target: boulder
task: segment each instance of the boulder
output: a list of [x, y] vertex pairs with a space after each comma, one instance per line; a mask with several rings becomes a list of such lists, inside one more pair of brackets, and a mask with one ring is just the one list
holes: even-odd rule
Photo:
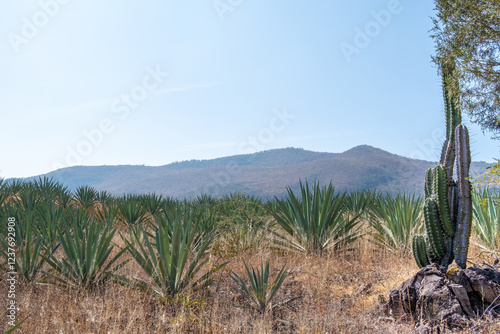
[[483, 316], [484, 311], [495, 316], [500, 310], [500, 272], [493, 267], [487, 265], [481, 268], [470, 268], [463, 270], [456, 266], [452, 266], [448, 269], [442, 266], [432, 264], [418, 271], [416, 275], [404, 282], [397, 288], [391, 291], [387, 302], [384, 306], [385, 315], [404, 321], [412, 321], [419, 327], [425, 328], [439, 326], [451, 328], [458, 328], [470, 325], [471, 321]]

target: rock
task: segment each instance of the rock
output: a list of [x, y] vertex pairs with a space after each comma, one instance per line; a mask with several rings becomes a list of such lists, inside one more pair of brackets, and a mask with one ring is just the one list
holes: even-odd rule
[[391, 291], [387, 302], [384, 306], [384, 311], [387, 316], [402, 320], [412, 320], [420, 327], [419, 333], [427, 332], [429, 328], [440, 326], [451, 328], [460, 328], [469, 325], [471, 320], [481, 315], [490, 306], [500, 305], [500, 272], [489, 266], [485, 268], [470, 268], [463, 270], [453, 265], [448, 271], [444, 266], [430, 265], [418, 271], [416, 275], [404, 282], [397, 288]]
[[485, 302], [490, 304], [495, 302], [494, 306], [500, 304], [500, 301], [498, 297], [500, 294], [500, 272], [497, 271], [490, 268], [483, 269], [477, 268], [469, 268], [465, 270], [465, 275], [469, 278], [470, 284], [472, 289], [477, 292], [480, 293]]
[[[419, 295], [416, 309], [416, 314], [420, 315], [420, 320], [431, 325], [436, 325], [447, 321], [451, 321], [455, 322], [461, 320], [464, 315], [465, 315], [461, 307], [461, 304], [447, 284], [447, 281], [445, 275], [432, 273], [425, 276], [422, 281], [420, 289], [418, 292]], [[458, 315], [458, 319], [456, 316], [452, 320], [453, 315]]]
[[451, 289], [453, 293], [460, 303], [461, 306], [466, 315], [470, 317], [475, 317], [475, 315], [472, 309], [468, 295], [465, 287], [459, 284], [448, 284]]

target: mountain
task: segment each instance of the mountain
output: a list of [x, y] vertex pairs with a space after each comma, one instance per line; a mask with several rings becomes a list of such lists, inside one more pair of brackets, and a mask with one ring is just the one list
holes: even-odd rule
[[[264, 198], [285, 195], [287, 187], [297, 188], [300, 180], [317, 181], [323, 184], [333, 183], [337, 191], [349, 191], [366, 189], [392, 193], [404, 192], [421, 194], [423, 190], [423, 183], [425, 172], [429, 167], [434, 166], [435, 162], [416, 160], [400, 156], [363, 144], [342, 153], [323, 153], [294, 148], [275, 149], [252, 154], [240, 155], [208, 160], [192, 160], [154, 167], [122, 165], [118, 166], [79, 166], [63, 168], [44, 175], [62, 183], [72, 189], [82, 185], [92, 186], [99, 190], [106, 190], [117, 195], [127, 193], [153, 193], [180, 198], [207, 193], [218, 196], [225, 194], [239, 192]], [[472, 174], [484, 172], [488, 164], [484, 162], [476, 162], [472, 164]]]

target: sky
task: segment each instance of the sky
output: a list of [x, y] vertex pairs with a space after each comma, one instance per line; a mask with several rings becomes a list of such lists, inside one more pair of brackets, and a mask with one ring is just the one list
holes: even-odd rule
[[[432, 0], [298, 1], [227, 0], [145, 0], [141, 1], [97, 0], [18, 0], [2, 2], [0, 14], [0, 115], [0, 177], [28, 177], [75, 165], [163, 165], [177, 161], [214, 158], [287, 147], [296, 147], [314, 151], [339, 153], [365, 143], [402, 156], [438, 161], [445, 126], [440, 76], [431, 61], [434, 47], [430, 34], [434, 6]], [[473, 160], [491, 161], [500, 156], [499, 143], [463, 117], [471, 133]]]

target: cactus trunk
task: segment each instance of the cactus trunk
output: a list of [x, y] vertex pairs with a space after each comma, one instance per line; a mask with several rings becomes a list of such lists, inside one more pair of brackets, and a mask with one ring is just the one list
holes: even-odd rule
[[469, 136], [467, 128], [463, 125], [459, 125], [456, 130], [457, 162], [458, 186], [458, 207], [456, 235], [454, 247], [455, 259], [457, 263], [461, 268], [466, 269], [466, 264], [472, 221], [472, 210], [471, 187], [470, 181], [468, 179], [471, 159], [469, 143]]

